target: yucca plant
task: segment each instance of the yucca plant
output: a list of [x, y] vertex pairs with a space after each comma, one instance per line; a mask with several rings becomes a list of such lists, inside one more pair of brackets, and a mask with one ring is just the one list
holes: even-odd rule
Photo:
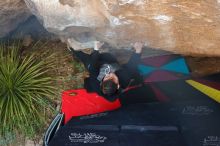
[[5, 45], [0, 45], [0, 128], [1, 136], [5, 136], [5, 133], [11, 132], [16, 133], [20, 133], [26, 136], [31, 134], [33, 135], [39, 127], [44, 121], [44, 110], [48, 105], [49, 99], [53, 96], [55, 89], [53, 86], [54, 77], [50, 77], [47, 73], [53, 69], [54, 65], [53, 60], [50, 60], [50, 56], [48, 59], [39, 59], [33, 54], [23, 57], [19, 57], [19, 45], [14, 44], [14, 45], [10, 47], [6, 47]]

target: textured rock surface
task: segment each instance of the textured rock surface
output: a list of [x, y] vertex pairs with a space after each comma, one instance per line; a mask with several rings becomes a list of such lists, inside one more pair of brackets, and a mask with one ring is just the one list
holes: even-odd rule
[[1, 0], [0, 3], [0, 38], [4, 37], [10, 32], [16, 28], [19, 24], [23, 22], [31, 15], [32, 15], [25, 4], [24, 0]]
[[172, 0], [52, 0], [25, 0], [29, 7], [38, 17], [49, 31], [59, 35], [59, 36], [65, 40], [65, 38], [72, 37], [81, 42], [87, 42], [95, 39], [107, 42], [113, 46], [122, 47], [126, 47], [130, 46], [130, 43], [137, 41], [144, 41], [148, 47], [170, 51], [190, 55], [220, 56], [220, 5], [220, 0], [206, 0], [202, 1], [194, 0], [184, 0], [180, 1]]
[[38, 20], [34, 15], [32, 15], [24, 22], [18, 25], [16, 29], [11, 32], [10, 33], [6, 38], [17, 39], [26, 39], [26, 36], [30, 36], [33, 40], [42, 40], [46, 39], [50, 40], [59, 39], [58, 37], [48, 32]]

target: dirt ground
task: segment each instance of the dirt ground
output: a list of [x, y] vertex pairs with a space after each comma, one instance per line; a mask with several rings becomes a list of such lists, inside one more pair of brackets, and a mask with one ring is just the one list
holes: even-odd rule
[[[59, 41], [45, 41], [43, 42], [39, 42], [33, 46], [33, 44], [28, 47], [24, 47], [23, 53], [30, 53], [35, 52], [37, 56], [48, 55], [53, 53], [57, 54], [54, 57], [56, 64], [56, 69], [50, 73], [52, 77], [53, 75], [57, 80], [54, 86], [57, 86], [59, 90], [58, 90], [54, 99], [54, 104], [56, 107], [57, 112], [59, 112], [61, 103], [61, 95], [62, 91], [72, 89], [83, 88], [83, 78], [88, 75], [83, 66], [80, 62], [73, 58], [71, 54], [66, 47], [66, 44], [62, 43]], [[185, 56], [186, 60], [189, 67], [192, 73], [192, 76], [196, 77], [201, 76], [207, 75], [220, 72], [220, 58], [215, 58], [189, 57]], [[34, 141], [25, 140], [24, 138], [19, 138], [16, 145], [25, 146], [42, 146], [42, 136], [52, 119], [53, 119], [54, 115], [50, 115], [46, 125], [41, 131]], [[131, 55], [131, 50], [113, 50], [103, 49], [102, 52], [108, 51], [114, 54], [118, 59], [121, 63], [125, 63]], [[143, 53], [143, 56], [148, 56], [149, 52], [145, 50]], [[88, 53], [92, 51], [88, 49], [88, 50], [84, 51]]]

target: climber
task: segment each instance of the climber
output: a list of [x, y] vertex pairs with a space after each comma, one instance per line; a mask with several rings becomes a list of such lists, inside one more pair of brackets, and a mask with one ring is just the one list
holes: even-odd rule
[[141, 84], [143, 82], [142, 78], [138, 72], [137, 67], [140, 61], [141, 54], [143, 46], [143, 44], [139, 42], [137, 42], [132, 46], [134, 47], [134, 51], [130, 59], [127, 64], [120, 65], [116, 58], [111, 54], [109, 53], [99, 53], [99, 50], [102, 46], [104, 44], [97, 41], [95, 41], [94, 45], [94, 49], [92, 53], [90, 55], [85, 53], [81, 51], [75, 50], [73, 45], [71, 46], [69, 39], [67, 43], [68, 47], [67, 48], [71, 51], [72, 55], [78, 59], [82, 62], [89, 73], [89, 77], [85, 78], [84, 81], [84, 88], [89, 92], [97, 92], [97, 93], [105, 98], [110, 101], [113, 101], [119, 97], [119, 96], [123, 91], [125, 89], [132, 84], [136, 82], [137, 83]]

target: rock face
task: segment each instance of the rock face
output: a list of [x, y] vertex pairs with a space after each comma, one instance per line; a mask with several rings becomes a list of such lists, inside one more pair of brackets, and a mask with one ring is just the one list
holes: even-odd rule
[[42, 21], [44, 26], [47, 30], [60, 36], [64, 40], [67, 38], [71, 37], [82, 43], [90, 42], [94, 40], [98, 40], [108, 42], [111, 46], [120, 48], [123, 47], [129, 47], [132, 42], [139, 41], [143, 41], [149, 48], [161, 49], [178, 53], [189, 55], [220, 56], [220, 0], [199, 1], [181, 0], [183, 1], [169, 0], [24, 0], [32, 12]]
[[38, 20], [34, 15], [32, 15], [24, 22], [18, 25], [16, 29], [11, 32], [10, 33], [5, 39], [7, 40], [8, 38], [11, 39], [23, 39], [24, 41], [31, 40], [26, 38], [30, 37], [34, 40], [43, 40], [45, 39], [50, 40], [54, 40], [59, 39], [58, 37], [48, 32]]
[[30, 11], [28, 9], [24, 1], [25, 0], [1, 0], [0, 3], [0, 38], [2, 38], [6, 36], [10, 32], [15, 29], [18, 25], [26, 20], [27, 20], [28, 17], [32, 15]]

